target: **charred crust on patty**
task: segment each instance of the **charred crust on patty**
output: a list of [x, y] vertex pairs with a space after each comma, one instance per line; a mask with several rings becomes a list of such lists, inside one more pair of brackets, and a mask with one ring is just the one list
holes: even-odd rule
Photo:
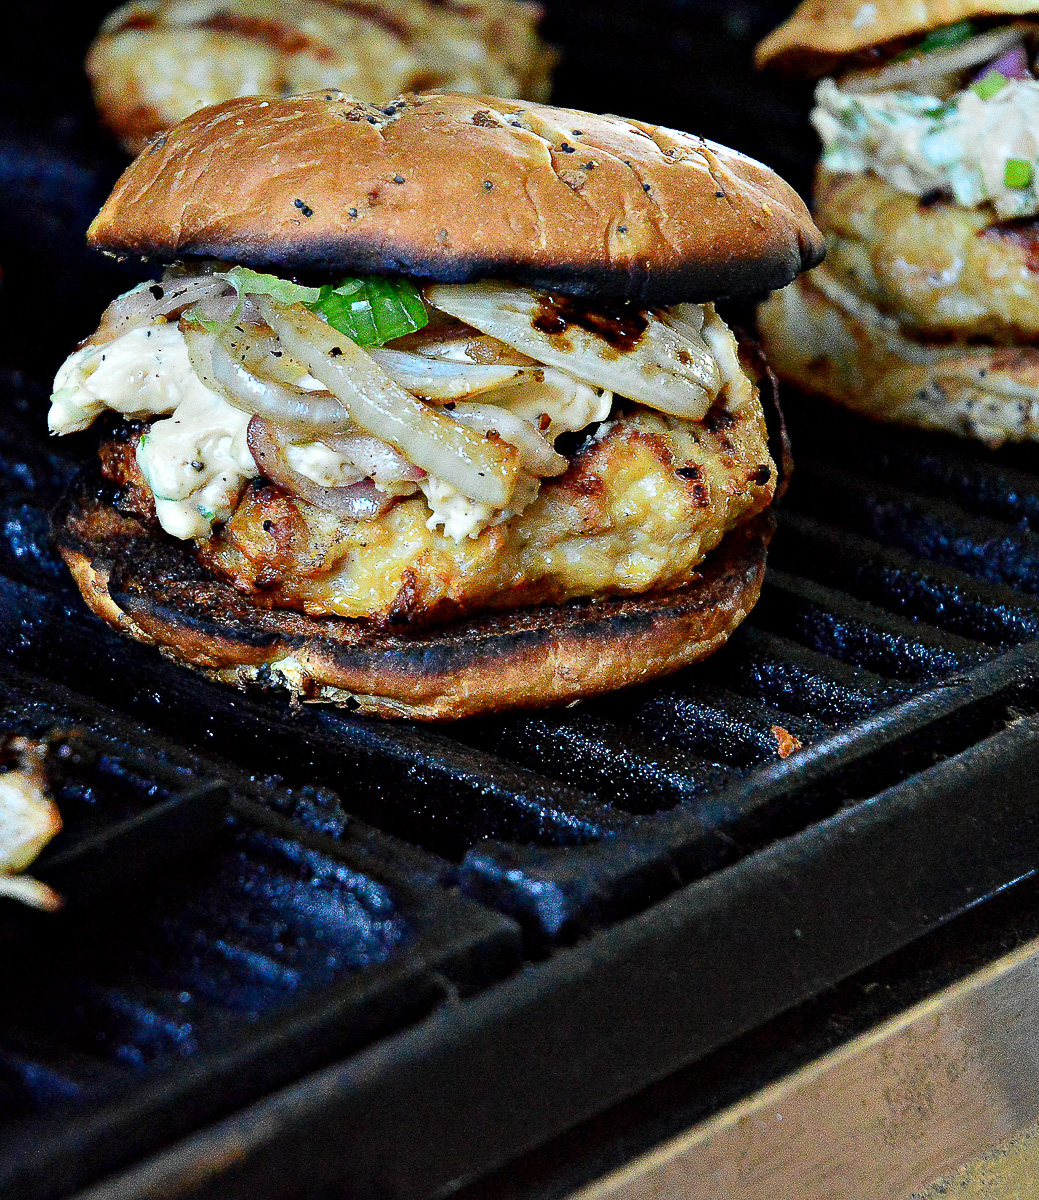
[[734, 529], [698, 569], [686, 588], [620, 599], [575, 601], [560, 606], [546, 605], [457, 621], [433, 630], [370, 630], [357, 621], [260, 608], [200, 566], [187, 547], [115, 511], [98, 477], [89, 467], [57, 511], [55, 529], [57, 543], [92, 610], [136, 639], [161, 646], [174, 657], [218, 679], [238, 684], [269, 682], [275, 673], [301, 699], [343, 702], [352, 697], [361, 709], [381, 715], [443, 720], [511, 709], [552, 705], [644, 682], [716, 652], [753, 606], [760, 591], [774, 517], [767, 511]]

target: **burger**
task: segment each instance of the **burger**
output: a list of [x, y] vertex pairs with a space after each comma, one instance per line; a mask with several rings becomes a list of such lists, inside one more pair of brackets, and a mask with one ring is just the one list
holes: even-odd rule
[[1039, 86], [1035, 69], [1039, 22], [1028, 15], [1034, 5], [966, 0], [914, 3], [809, 0], [758, 46], [757, 61], [818, 78], [812, 121], [823, 145], [815, 192], [816, 217], [829, 244], [826, 264], [767, 302], [760, 311], [760, 331], [779, 375], [880, 419], [964, 434], [991, 443], [1039, 438]]
[[399, 92], [428, 90], [499, 94], [537, 100], [547, 99], [556, 54], [538, 36], [542, 7], [526, 0], [130, 0], [108, 15], [91, 46], [85, 63], [99, 115], [129, 153], [137, 154], [150, 138], [202, 107], [249, 93], [291, 94], [324, 87], [341, 88], [366, 101], [382, 101]]
[[430, 720], [564, 702], [650, 679], [703, 657], [721, 645], [758, 599], [776, 481], [754, 359], [716, 312], [714, 300], [779, 287], [821, 258], [822, 241], [799, 197], [765, 166], [699, 138], [631, 120], [455, 93], [401, 97], [383, 109], [328, 91], [286, 99], [240, 98], [197, 113], [154, 142], [126, 171], [88, 233], [95, 248], [169, 263], [160, 279], [120, 296], [58, 372], [48, 421], [54, 434], [77, 432], [102, 419], [101, 454], [64, 502], [56, 523], [60, 548], [90, 608], [120, 629], [223, 681], [287, 686], [295, 696]]

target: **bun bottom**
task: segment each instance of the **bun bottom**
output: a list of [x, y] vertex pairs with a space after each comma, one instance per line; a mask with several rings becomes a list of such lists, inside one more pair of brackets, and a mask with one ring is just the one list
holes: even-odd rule
[[936, 345], [913, 340], [900, 332], [894, 321], [832, 281], [824, 266], [769, 297], [757, 310], [760, 335], [771, 367], [783, 379], [877, 419], [975, 438], [994, 448], [1007, 441], [1039, 441], [1039, 348], [947, 343]]
[[357, 621], [261, 607], [203, 569], [191, 552], [191, 544], [179, 542], [117, 512], [104, 486], [85, 476], [66, 498], [55, 518], [56, 542], [86, 602], [94, 612], [119, 630], [214, 678], [238, 686], [285, 686], [295, 699], [345, 704], [374, 715], [438, 721], [516, 709], [558, 705], [651, 680], [697, 661], [718, 650], [758, 600], [774, 521], [767, 511], [731, 532], [701, 566], [694, 581], [682, 589], [640, 596], [519, 609], [414, 632], [367, 628]]

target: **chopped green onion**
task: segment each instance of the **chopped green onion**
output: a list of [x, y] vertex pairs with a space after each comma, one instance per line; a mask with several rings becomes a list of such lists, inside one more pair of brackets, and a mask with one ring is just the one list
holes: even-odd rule
[[[264, 295], [283, 305], [305, 304], [308, 308], [324, 317], [327, 323], [363, 348], [376, 347], [425, 327], [429, 319], [421, 294], [415, 285], [403, 278], [348, 278], [335, 285], [327, 284], [320, 287], [307, 287], [272, 274], [260, 273], [238, 265], [222, 276], [242, 295]], [[193, 317], [199, 323], [215, 332], [220, 326]]]
[[1006, 161], [1004, 176], [1004, 186], [1008, 188], [1026, 188], [1031, 184], [1033, 177], [1033, 164], [1027, 160], [1016, 158], [1012, 158]]
[[973, 21], [964, 20], [929, 33], [915, 46], [896, 55], [892, 61], [903, 61], [963, 43], [975, 35], [976, 29]]
[[976, 29], [974, 22], [968, 20], [964, 20], [928, 33], [922, 40], [917, 49], [921, 53], [928, 53], [934, 50], [961, 44], [975, 35]]
[[308, 303], [307, 307], [323, 316], [332, 327], [345, 334], [361, 348], [377, 347], [422, 328], [428, 323], [428, 314], [418, 289], [406, 279], [365, 278], [346, 279], [336, 286], [324, 285], [316, 301]]
[[993, 69], [972, 85], [971, 90], [983, 100], [987, 100], [991, 98], [1004, 88], [1008, 82], [1007, 78], [1000, 72]]

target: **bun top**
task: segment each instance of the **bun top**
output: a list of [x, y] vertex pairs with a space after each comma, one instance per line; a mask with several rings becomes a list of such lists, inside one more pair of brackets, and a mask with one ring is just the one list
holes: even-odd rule
[[164, 258], [211, 257], [259, 268], [402, 274], [451, 283], [498, 276], [577, 295], [600, 293], [652, 302], [699, 301], [778, 288], [822, 259], [823, 241], [801, 199], [776, 173], [749, 158], [691, 135], [620, 118], [491, 97], [449, 94], [406, 95], [382, 109], [331, 90], [282, 99], [246, 96], [199, 111], [153, 142], [125, 172], [87, 234], [91, 244], [109, 252]]
[[772, 65], [809, 78], [817, 78], [833, 72], [845, 57], [900, 38], [920, 36], [930, 31], [962, 20], [995, 17], [1014, 17], [1036, 12], [1036, 0], [862, 0], [803, 0], [791, 16], [756, 46], [755, 61], [759, 67]]

